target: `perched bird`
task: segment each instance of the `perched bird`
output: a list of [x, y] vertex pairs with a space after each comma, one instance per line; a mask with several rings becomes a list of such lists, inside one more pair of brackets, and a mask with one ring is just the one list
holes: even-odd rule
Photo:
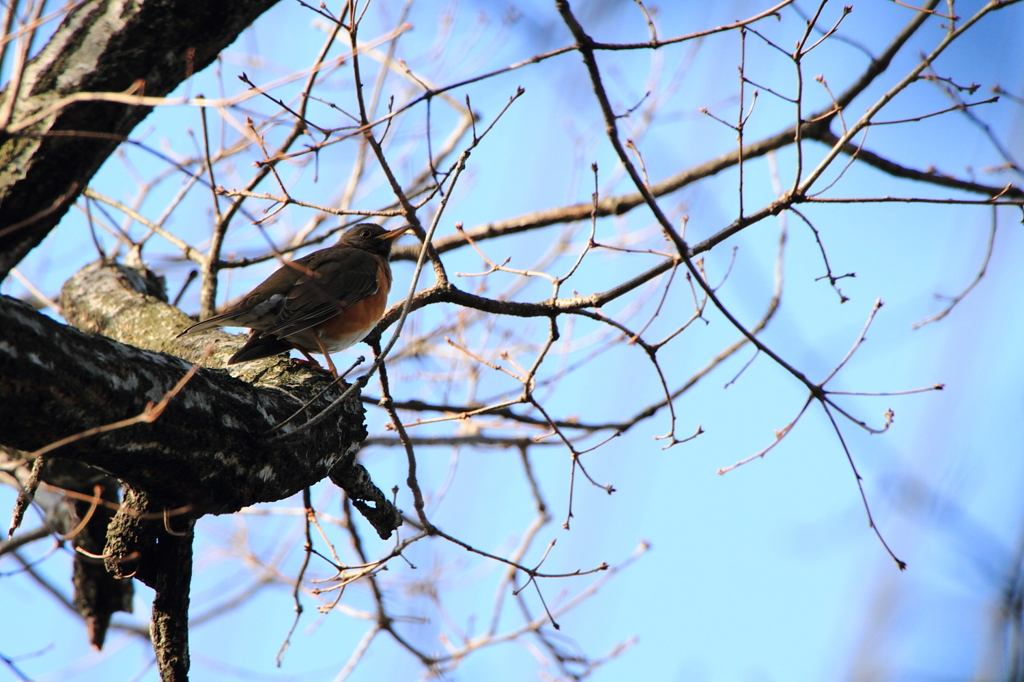
[[350, 347], [365, 338], [382, 317], [392, 282], [389, 258], [394, 241], [412, 228], [408, 226], [388, 231], [373, 223], [361, 223], [347, 230], [337, 244], [286, 264], [224, 312], [189, 327], [178, 336], [222, 326], [249, 327], [252, 331], [245, 345], [228, 360], [229, 364], [270, 357], [297, 348], [312, 364], [318, 364], [309, 354], [316, 352], [324, 355], [333, 375], [338, 376], [329, 353]]

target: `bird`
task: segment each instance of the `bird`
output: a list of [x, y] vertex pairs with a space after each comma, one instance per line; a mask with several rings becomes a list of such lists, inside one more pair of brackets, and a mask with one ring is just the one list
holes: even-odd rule
[[348, 229], [335, 245], [287, 263], [225, 311], [188, 327], [178, 337], [223, 326], [250, 327], [251, 334], [244, 346], [228, 359], [228, 365], [274, 356], [293, 349], [300, 351], [312, 365], [319, 366], [309, 353], [324, 354], [332, 375], [337, 378], [338, 374], [329, 353], [348, 348], [363, 340], [382, 317], [392, 282], [389, 258], [394, 242], [413, 227], [407, 226], [389, 231], [373, 223], [360, 223]]

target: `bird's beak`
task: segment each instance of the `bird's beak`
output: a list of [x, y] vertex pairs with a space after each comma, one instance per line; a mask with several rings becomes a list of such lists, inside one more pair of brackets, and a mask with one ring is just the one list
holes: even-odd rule
[[392, 242], [396, 240], [407, 232], [413, 230], [412, 225], [406, 225], [406, 226], [385, 232], [377, 236], [376, 238], [384, 241], [390, 241]]

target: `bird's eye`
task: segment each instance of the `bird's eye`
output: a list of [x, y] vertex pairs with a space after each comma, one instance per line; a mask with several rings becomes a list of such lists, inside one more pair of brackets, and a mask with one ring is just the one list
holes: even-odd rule
[[360, 235], [365, 238], [369, 238], [371, 235], [371, 231], [367, 229], [365, 229], [361, 231]]

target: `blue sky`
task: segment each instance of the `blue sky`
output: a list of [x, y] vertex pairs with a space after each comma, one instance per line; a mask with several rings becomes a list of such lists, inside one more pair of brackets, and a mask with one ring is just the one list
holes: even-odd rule
[[[533, 448], [530, 460], [553, 517], [522, 561], [535, 564], [556, 540], [543, 566], [553, 573], [624, 563], [642, 544], [650, 549], [602, 584], [590, 599], [560, 617], [556, 639], [565, 650], [600, 659], [624, 641], [631, 646], [593, 673], [593, 680], [737, 681], [839, 679], [890, 680], [997, 678], [1001, 670], [983, 667], [995, 640], [992, 617], [1021, 542], [1024, 308], [1017, 256], [1023, 249], [1019, 211], [1002, 208], [988, 274], [946, 319], [914, 331], [910, 325], [943, 308], [933, 294], [955, 294], [972, 281], [984, 258], [993, 214], [988, 207], [863, 204], [807, 206], [802, 210], [820, 231], [834, 272], [858, 275], [840, 282], [846, 303], [828, 286], [815, 237], [795, 216], [762, 221], [706, 255], [709, 277], [717, 283], [733, 263], [719, 295], [745, 324], [757, 320], [772, 294], [779, 230], [787, 228], [782, 307], [761, 338], [815, 381], [825, 377], [853, 345], [878, 297], [884, 302], [859, 352], [828, 386], [845, 391], [898, 391], [944, 383], [945, 391], [897, 397], [847, 397], [839, 402], [876, 426], [891, 407], [896, 421], [883, 436], [840, 422], [880, 530], [909, 570], [901, 574], [869, 527], [851, 468], [822, 410], [813, 405], [792, 433], [765, 457], [720, 477], [715, 472], [766, 447], [803, 405], [806, 390], [767, 359], [742, 350], [675, 403], [680, 437], [704, 429], [696, 440], [663, 451], [664, 411], [584, 458], [589, 473], [618, 490], [612, 496], [576, 479], [571, 530], [560, 528], [568, 509], [570, 458], [562, 447]], [[290, 590], [280, 582], [257, 588], [261, 561], [293, 577], [301, 559], [299, 501], [294, 498], [245, 514], [199, 520], [192, 614], [252, 591], [245, 606], [192, 629], [192, 679], [335, 680], [369, 623], [340, 610], [316, 616], [312, 597], [281, 668], [273, 662], [293, 618]], [[527, 90], [473, 154], [438, 233], [590, 198], [589, 163], [598, 162], [604, 194], [632, 190], [617, 172], [580, 58], [573, 53], [459, 90], [490, 123], [518, 85]], [[708, 38], [690, 59], [691, 43], [648, 52], [601, 53], [599, 59], [614, 106], [624, 111], [643, 98], [654, 65], [659, 93], [680, 81], [638, 143], [653, 181], [734, 148], [734, 134], [696, 109], [735, 120], [738, 35]], [[458, 81], [570, 42], [551, 3], [522, 3], [517, 23], [504, 25], [501, 4], [465, 3], [414, 7], [402, 48], [411, 66], [440, 83]], [[509, 553], [536, 514], [517, 451], [419, 448], [419, 469], [432, 520], [442, 529], [488, 552]], [[39, 680], [153, 680], [147, 644], [113, 631], [103, 653], [89, 653], [82, 625], [6, 559], [0, 565], [0, 612], [33, 615], [0, 622], [0, 651]], [[417, 543], [380, 578], [406, 637], [429, 650], [444, 651], [444, 639], [485, 628], [503, 569], [436, 538]], [[919, 122], [871, 129], [865, 146], [906, 164], [998, 184], [1020, 179], [983, 170], [1001, 161], [979, 131], [956, 113]], [[657, 377], [639, 348], [618, 346], [546, 394], [545, 408], [592, 422], [618, 418], [657, 398]], [[219, 66], [231, 94], [242, 70], [259, 83], [308, 64], [323, 37], [307, 9], [283, 2], [232, 47]], [[940, 75], [981, 85], [979, 100], [996, 84], [1019, 94], [1021, 9], [1013, 7], [985, 20], [935, 65]], [[50, 295], [73, 271], [95, 258], [81, 213], [73, 211], [19, 269]], [[731, 222], [737, 214], [736, 171], [728, 171], [663, 200], [674, 219], [688, 213], [687, 240], [702, 240]], [[473, 652], [447, 679], [524, 680], [540, 675], [550, 654], [529, 637]], [[675, 387], [738, 336], [725, 319], [711, 311], [658, 356]], [[828, 102], [813, 76], [822, 73], [834, 93], [843, 90], [866, 62], [859, 50], [832, 40], [808, 58], [806, 90], [811, 110]], [[750, 15], [763, 4], [682, 2], [659, 8], [660, 34], [678, 35]], [[601, 41], [644, 40], [646, 27], [633, 2], [573, 3], [581, 22]], [[174, 106], [151, 114], [133, 137], [172, 154], [193, 154], [188, 129], [199, 130], [198, 110]], [[893, 3], [862, 3], [843, 21], [842, 32], [878, 52], [911, 14]], [[854, 165], [827, 196], [952, 196], [948, 190], [925, 188]], [[600, 251], [589, 256], [567, 290], [598, 292], [658, 261]], [[328, 201], [348, 175], [354, 142], [321, 157], [315, 184], [309, 167], [284, 174], [311, 201]], [[419, 662], [384, 636], [376, 639], [349, 680], [420, 678]], [[419, 362], [395, 362], [396, 398], [438, 399], [447, 383], [417, 379], [417, 372], [444, 372], [452, 357], [438, 351]], [[128, 164], [145, 177], [165, 168], [142, 151], [109, 160], [92, 187], [126, 201], [136, 190]], [[941, 21], [933, 18], [887, 74], [848, 110], [850, 123], [942, 37]], [[748, 33], [747, 77], [792, 93], [793, 67]], [[411, 511], [403, 453], [373, 446], [361, 458], [382, 490], [397, 484], [399, 506]], [[882, 112], [879, 121], [911, 117], [950, 106], [934, 85], [918, 82]], [[192, 192], [168, 225], [178, 235], [200, 242], [212, 217], [209, 192]], [[425, 155], [422, 114], [395, 131], [389, 152], [405, 178]], [[525, 268], [557, 237], [557, 227], [484, 248]], [[974, 111], [1019, 155], [1020, 107], [1005, 99]], [[749, 140], [790, 126], [793, 108], [762, 93], [750, 121]], [[745, 167], [746, 209], [758, 208], [774, 198], [768, 161], [760, 158]], [[650, 332], [654, 340], [673, 329], [693, 310], [688, 288], [676, 286]], [[173, 246], [153, 239], [143, 253], [176, 292], [184, 275]], [[648, 211], [598, 222], [599, 241], [653, 229]], [[549, 607], [563, 603], [602, 576], [541, 581]], [[763, 24], [764, 34], [789, 48], [801, 30], [800, 18], [789, 12]], [[70, 557], [64, 548], [38, 564], [39, 570], [67, 593]], [[240, 294], [270, 272], [272, 264], [222, 280], [222, 298]], [[261, 247], [260, 235], [242, 219], [229, 232], [227, 252]], [[306, 209], [288, 208], [267, 232], [282, 239], [311, 218]], [[361, 36], [368, 40], [399, 13], [384, 1], [372, 6]], [[375, 209], [389, 198], [375, 166], [356, 206]], [[141, 203], [144, 214], [156, 217], [180, 185], [164, 183]], [[339, 492], [322, 483], [312, 492], [318, 510], [339, 516]], [[496, 373], [480, 377], [479, 397], [514, 389], [513, 382]], [[534, 343], [546, 333], [540, 321], [513, 321], [503, 326]], [[451, 272], [480, 272], [479, 256], [458, 252], [446, 260]], [[146, 625], [150, 594], [139, 585], [135, 613], [115, 620]], [[212, 68], [184, 87], [192, 94], [220, 91]], [[356, 583], [344, 594], [343, 606], [370, 609], [368, 591]], [[438, 307], [411, 321], [414, 332], [458, 313]], [[466, 336], [478, 348], [497, 353], [502, 343], [473, 327]], [[786, 150], [776, 158], [783, 184], [791, 183], [796, 157]], [[411, 265], [397, 262], [393, 300], [410, 285]], [[364, 523], [360, 530], [371, 556], [390, 550]], [[451, 117], [436, 103], [434, 144], [445, 137]], [[509, 602], [501, 617], [501, 631], [521, 626], [522, 614]], [[250, 171], [240, 164], [218, 182], [239, 187]], [[369, 407], [371, 433], [384, 434], [385, 415]], [[577, 320], [574, 338], [582, 342], [600, 328]], [[543, 300], [547, 284], [530, 285], [521, 300]], [[448, 42], [431, 54], [448, 15], [453, 16]], [[344, 533], [327, 522], [327, 533], [341, 549], [347, 548]], [[322, 107], [313, 115], [339, 126], [340, 115]], [[8, 278], [0, 292], [21, 296], [22, 285]], [[345, 70], [328, 91], [344, 99]], [[188, 313], [199, 309], [195, 289], [181, 304]], [[841, 7], [827, 5], [822, 24], [835, 22]], [[636, 116], [620, 122], [625, 137], [639, 124]], [[550, 268], [564, 273], [573, 258], [561, 256]], [[541, 613], [535, 593], [525, 592], [532, 615]], [[46, 540], [26, 553], [35, 559], [47, 553]], [[530, 362], [530, 348], [515, 346], [519, 362]], [[807, 145], [809, 159], [821, 158], [825, 148]], [[620, 315], [626, 303], [613, 303], [603, 312]], [[494, 276], [492, 292], [514, 277]], [[448, 424], [419, 432], [449, 432]]]

